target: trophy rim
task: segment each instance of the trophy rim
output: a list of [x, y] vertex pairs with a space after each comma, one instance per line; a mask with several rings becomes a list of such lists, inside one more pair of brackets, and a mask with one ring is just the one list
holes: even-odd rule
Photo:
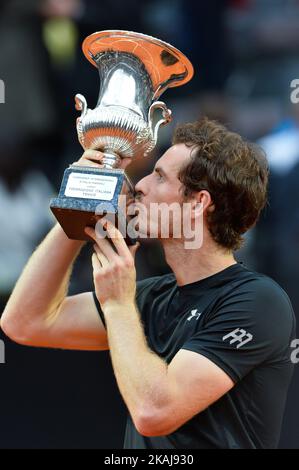
[[[194, 77], [194, 68], [190, 60], [179, 49], [164, 41], [148, 35], [131, 31], [121, 30], [105, 30], [93, 33], [85, 38], [82, 45], [82, 49], [85, 56], [91, 64], [97, 67], [97, 64], [90, 50], [90, 46], [96, 41], [102, 38], [112, 37], [115, 36], [121, 39], [134, 38], [138, 39], [146, 43], [151, 43], [159, 47], [163, 47], [168, 52], [174, 55], [186, 69], [186, 76], [180, 80], [174, 81], [167, 86], [167, 88], [174, 88], [188, 83]], [[115, 48], [115, 50], [122, 51], [122, 48], [119, 49]]]

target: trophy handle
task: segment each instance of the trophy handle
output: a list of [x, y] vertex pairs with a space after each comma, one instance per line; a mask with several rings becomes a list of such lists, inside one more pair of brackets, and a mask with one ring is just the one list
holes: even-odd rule
[[152, 125], [153, 121], [153, 115], [155, 110], [157, 109], [161, 109], [163, 118], [157, 122], [157, 123], [154, 129], [152, 129], [154, 141], [156, 144], [158, 135], [158, 131], [161, 125], [165, 125], [172, 121], [172, 113], [170, 109], [168, 109], [165, 103], [161, 101], [156, 101], [150, 106], [148, 116], [149, 123]]
[[75, 106], [76, 110], [81, 111], [81, 117], [84, 117], [87, 113], [87, 102], [84, 96], [80, 94], [76, 94], [75, 99]]

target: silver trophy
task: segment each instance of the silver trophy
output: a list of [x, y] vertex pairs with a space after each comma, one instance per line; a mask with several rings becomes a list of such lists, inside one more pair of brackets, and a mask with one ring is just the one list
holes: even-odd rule
[[[88, 60], [99, 69], [101, 86], [97, 105], [94, 110], [88, 109], [85, 97], [77, 93], [75, 98], [77, 110], [81, 111], [81, 115], [77, 120], [77, 129], [79, 141], [84, 149], [100, 149], [104, 154], [103, 163], [105, 168], [70, 166], [65, 172], [58, 197], [51, 200], [50, 208], [70, 239], [87, 240], [84, 230], [85, 226], [94, 226], [100, 216], [111, 212], [119, 217], [119, 195], [133, 196], [134, 188], [124, 170], [118, 168], [123, 157], [135, 158], [148, 155], [156, 145], [159, 127], [171, 121], [171, 111], [158, 99], [167, 88], [179, 86], [188, 82], [193, 77], [193, 67], [189, 60], [178, 50], [169, 44], [149, 36], [134, 32], [110, 30], [95, 33], [87, 37], [83, 43], [83, 51]], [[159, 108], [162, 112], [162, 118], [154, 125], [154, 112]], [[128, 243], [133, 240], [127, 239]]]

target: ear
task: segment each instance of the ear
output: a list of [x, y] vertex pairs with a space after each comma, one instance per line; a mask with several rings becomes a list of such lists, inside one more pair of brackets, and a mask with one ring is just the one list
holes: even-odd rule
[[201, 190], [193, 195], [193, 199], [191, 201], [191, 207], [193, 219], [200, 216], [204, 213], [209, 212], [213, 212], [215, 208], [210, 193], [206, 190]]

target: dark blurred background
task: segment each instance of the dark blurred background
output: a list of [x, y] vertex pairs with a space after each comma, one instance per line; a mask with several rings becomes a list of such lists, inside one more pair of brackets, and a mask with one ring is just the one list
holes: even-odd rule
[[[0, 0], [0, 78], [5, 84], [5, 104], [0, 104], [0, 310], [2, 312], [12, 289], [24, 265], [34, 249], [54, 223], [49, 208], [49, 199], [58, 191], [64, 168], [82, 155], [75, 128], [74, 94], [84, 93], [90, 108], [95, 106], [99, 89], [98, 74], [81, 53], [81, 43], [88, 34], [105, 29], [124, 29], [146, 33], [171, 43], [184, 52], [193, 62], [196, 74], [188, 85], [167, 91], [162, 97], [173, 111], [174, 123], [160, 131], [159, 144], [152, 156], [131, 165], [130, 174], [135, 182], [146, 173], [169, 144], [173, 128], [178, 122], [191, 121], [203, 115], [217, 119], [247, 138], [259, 143], [267, 153], [271, 169], [269, 203], [257, 227], [246, 234], [246, 244], [236, 255], [249, 267], [273, 277], [289, 294], [297, 316], [299, 309], [299, 183], [299, 105], [290, 103], [291, 81], [299, 77], [299, 0], [112, 0]], [[0, 448], [122, 448], [126, 410], [116, 387], [108, 352], [74, 352], [21, 347], [13, 343], [0, 332], [6, 347], [6, 365], [0, 365], [0, 390], [1, 412]], [[280, 444], [281, 448], [299, 448], [299, 365], [297, 365], [287, 405]], [[138, 279], [169, 272], [158, 244], [152, 242], [144, 245], [137, 255]], [[90, 262], [90, 247], [85, 247], [76, 263], [71, 284], [71, 294], [93, 289]]]

